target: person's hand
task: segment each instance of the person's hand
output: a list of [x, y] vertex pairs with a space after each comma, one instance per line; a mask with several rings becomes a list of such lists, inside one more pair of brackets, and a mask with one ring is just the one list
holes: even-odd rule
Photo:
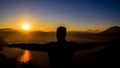
[[0, 51], [4, 50], [3, 49], [3, 47], [8, 46], [8, 44], [4, 39], [0, 38]]

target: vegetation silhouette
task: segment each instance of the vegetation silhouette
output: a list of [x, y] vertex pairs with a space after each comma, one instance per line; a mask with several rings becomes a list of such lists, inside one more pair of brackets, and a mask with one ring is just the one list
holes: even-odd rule
[[20, 63], [15, 59], [17, 58], [7, 58], [5, 61], [1, 62], [0, 63], [0, 68], [45, 68], [41, 65], [39, 65], [33, 64], [35, 63], [31, 60], [25, 63]]
[[37, 51], [43, 51], [48, 53], [49, 57], [50, 68], [72, 68], [72, 61], [74, 52], [87, 49], [94, 48], [98, 46], [104, 45], [107, 43], [103, 42], [99, 42], [87, 43], [79, 44], [75, 42], [70, 41], [66, 41], [66, 38], [65, 40], [67, 33], [66, 28], [62, 26], [58, 27], [58, 28], [56, 32], [57, 40], [57, 42], [52, 42], [44, 44], [38, 44], [34, 43], [28, 44], [23, 43], [21, 44], [12, 44], [8, 47], [16, 47], [28, 50]]

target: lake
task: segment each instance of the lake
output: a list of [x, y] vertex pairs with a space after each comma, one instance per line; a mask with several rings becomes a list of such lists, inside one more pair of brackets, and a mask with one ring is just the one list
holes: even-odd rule
[[[16, 60], [19, 62], [26, 62], [30, 60], [33, 60], [31, 61], [38, 65], [40, 65], [46, 68], [50, 67], [49, 66], [49, 57], [47, 53], [46, 52], [38, 51], [33, 51], [25, 50], [18, 48], [14, 48], [4, 47], [4, 49], [5, 50], [1, 51], [0, 52], [1, 53], [8, 57], [9, 58], [18, 58]], [[91, 49], [89, 49], [81, 51], [75, 52], [74, 56], [74, 60], [72, 60], [76, 62], [77, 61], [80, 61], [78, 60], [80, 56], [86, 54], [96, 52], [104, 48], [100, 46], [100, 47], [95, 48]]]

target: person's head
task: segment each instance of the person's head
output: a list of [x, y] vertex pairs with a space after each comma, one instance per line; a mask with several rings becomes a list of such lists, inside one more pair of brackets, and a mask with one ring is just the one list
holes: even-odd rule
[[61, 26], [57, 28], [57, 34], [56, 32], [57, 40], [60, 41], [65, 41], [66, 33], [66, 28], [62, 26]]

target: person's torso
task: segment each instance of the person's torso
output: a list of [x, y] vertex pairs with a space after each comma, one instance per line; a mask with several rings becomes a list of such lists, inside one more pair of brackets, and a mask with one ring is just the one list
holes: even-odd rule
[[67, 43], [50, 43], [49, 46], [50, 44], [48, 51], [50, 61], [50, 65], [52, 65], [56, 67], [56, 66], [59, 67], [63, 66], [66, 67], [70, 66], [72, 62], [74, 51], [73, 46], [75, 45], [73, 45], [69, 42], [65, 42]]

